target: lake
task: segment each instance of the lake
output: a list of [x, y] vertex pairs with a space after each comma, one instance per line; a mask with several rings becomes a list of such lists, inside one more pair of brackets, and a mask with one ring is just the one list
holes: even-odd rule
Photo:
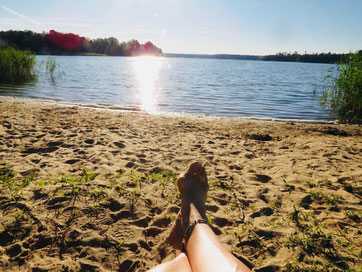
[[31, 83], [22, 85], [0, 85], [0, 95], [28, 98], [42, 99], [81, 104], [95, 104], [128, 110], [140, 110], [152, 113], [162, 112], [175, 113], [187, 113], [235, 117], [248, 117], [313, 120], [330, 120], [329, 114], [318, 105], [317, 99], [313, 97], [313, 90], [323, 83], [323, 77], [333, 65], [325, 64], [296, 63], [233, 60], [180, 58], [130, 57], [60, 56], [54, 57], [57, 64], [53, 76], [46, 72], [46, 62], [49, 56], [37, 56], [37, 80]]

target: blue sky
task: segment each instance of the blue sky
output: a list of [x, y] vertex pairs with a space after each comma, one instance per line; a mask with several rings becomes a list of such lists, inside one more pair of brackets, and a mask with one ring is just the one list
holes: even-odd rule
[[332, 52], [343, 53], [362, 49], [362, 0], [200, 0], [0, 0], [0, 30], [30, 30], [38, 32], [53, 30], [64, 32], [70, 32], [91, 38], [106, 37], [114, 36], [121, 41], [127, 41], [134, 38], [142, 42], [150, 40], [166, 52], [175, 53], [198, 53], [215, 54], [219, 53], [264, 55], [280, 52]]

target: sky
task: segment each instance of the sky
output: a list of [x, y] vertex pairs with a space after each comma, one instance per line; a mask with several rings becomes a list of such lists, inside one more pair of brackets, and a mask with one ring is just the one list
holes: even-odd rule
[[150, 41], [167, 53], [236, 54], [263, 55], [285, 52], [313, 53], [318, 52], [346, 53], [362, 49], [362, 0], [203, 0], [0, 0], [0, 30], [31, 30], [37, 32], [53, 30], [65, 33], [74, 33], [90, 38], [99, 38], [114, 37], [121, 41], [136, 39], [141, 42]]

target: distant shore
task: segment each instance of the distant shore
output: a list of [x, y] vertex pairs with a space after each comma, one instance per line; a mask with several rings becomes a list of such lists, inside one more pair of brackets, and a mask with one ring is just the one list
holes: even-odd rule
[[250, 55], [228, 54], [193, 54], [171, 53], [163, 53], [163, 56], [167, 57], [178, 58], [188, 58], [211, 59], [239, 60], [269, 61], [284, 62], [294, 62], [315, 63], [319, 63], [334, 64], [344, 62], [347, 58], [349, 54], [323, 53], [316, 53], [310, 54], [306, 53], [304, 54], [300, 54], [296, 52], [292, 53], [284, 52], [282, 53], [278, 53], [274, 55]]
[[[113, 111], [58, 103], [8, 97], [0, 97], [0, 168], [3, 174], [0, 189], [1, 222], [0, 227], [0, 270], [18, 271], [36, 269], [50, 270], [62, 267], [69, 270], [118, 271], [143, 271], [163, 261], [169, 260], [176, 254], [166, 242], [169, 228], [178, 211], [179, 200], [175, 183], [176, 177], [191, 161], [198, 160], [204, 163], [209, 177], [210, 189], [207, 210], [215, 232], [236, 257], [246, 259], [256, 270], [279, 271], [288, 264], [311, 267], [314, 261], [320, 266], [328, 262], [334, 267], [345, 269], [361, 269], [359, 252], [362, 245], [360, 229], [362, 127], [327, 124], [310, 124], [290, 121], [280, 122], [218, 117], [153, 115], [141, 112]], [[315, 248], [310, 255], [303, 242], [309, 237], [321, 239], [312, 241]], [[5, 167], [15, 173], [5, 181]], [[22, 187], [8, 185], [9, 181], [22, 183]], [[15, 232], [9, 228], [15, 224], [20, 230]], [[333, 249], [322, 243], [327, 238]], [[336, 257], [340, 263], [331, 263]]]

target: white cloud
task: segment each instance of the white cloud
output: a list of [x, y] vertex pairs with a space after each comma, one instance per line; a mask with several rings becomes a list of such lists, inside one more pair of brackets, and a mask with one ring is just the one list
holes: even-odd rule
[[16, 11], [10, 9], [3, 5], [2, 4], [2, 8], [7, 12], [20, 18], [32, 23], [36, 25], [41, 25], [41, 23], [37, 22], [37, 21], [30, 18]]
[[29, 22], [37, 26], [42, 26], [43, 30], [46, 28], [67, 27], [82, 28], [90, 28], [94, 26], [88, 22], [96, 21], [94, 19], [84, 18], [38, 18], [34, 19], [26, 16], [3, 5], [1, 7], [8, 13], [16, 16], [16, 19], [0, 19], [1, 23], [9, 27], [22, 28], [29, 29]]
[[71, 18], [61, 17], [57, 18], [53, 17], [55, 18], [35, 18], [35, 20], [40, 21], [44, 21], [48, 22], [53, 21], [70, 21], [87, 22], [96, 21], [96, 19], [90, 18]]

